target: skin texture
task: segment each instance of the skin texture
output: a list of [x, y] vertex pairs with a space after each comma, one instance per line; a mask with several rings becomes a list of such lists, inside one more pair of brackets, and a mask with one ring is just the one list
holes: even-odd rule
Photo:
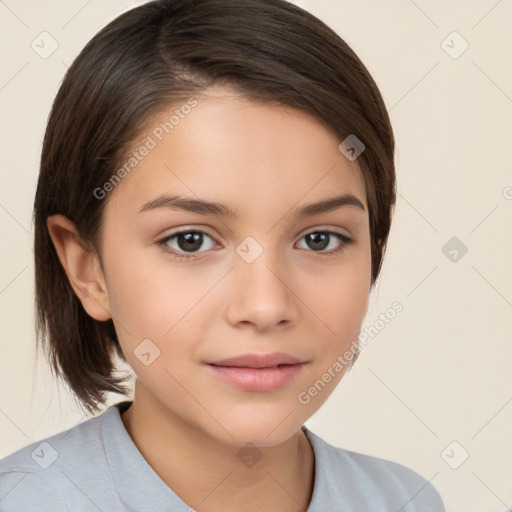
[[[197, 98], [199, 104], [108, 194], [102, 234], [100, 266], [97, 255], [85, 252], [76, 241], [77, 230], [69, 220], [59, 214], [48, 218], [48, 228], [71, 283], [88, 314], [100, 321], [113, 319], [124, 355], [137, 376], [134, 403], [121, 418], [138, 449], [158, 474], [186, 503], [200, 511], [306, 510], [314, 488], [314, 454], [300, 427], [320, 408], [341, 379], [347, 367], [342, 368], [308, 404], [299, 403], [298, 394], [309, 389], [357, 337], [367, 311], [371, 276], [369, 220], [364, 183], [356, 162], [349, 162], [337, 148], [341, 141], [319, 121], [308, 114], [284, 107], [253, 102], [227, 89], [211, 89]], [[212, 375], [205, 362], [247, 353], [265, 354], [282, 351], [308, 362], [292, 382], [270, 393], [239, 390]], [[164, 193], [220, 202], [239, 212], [238, 220], [165, 208], [138, 213], [143, 204]], [[344, 193], [354, 194], [364, 205], [364, 211], [350, 205], [302, 219], [294, 215], [296, 208]], [[167, 248], [193, 256], [187, 259], [165, 252], [157, 242], [183, 228], [206, 233], [198, 251], [192, 252], [176, 238], [167, 241]], [[133, 352], [145, 338], [159, 348], [161, 354], [146, 367]], [[235, 250], [250, 235], [264, 251], [250, 264]], [[347, 246], [332, 234], [321, 249], [305, 235], [332, 229], [355, 240]], [[246, 443], [254, 443], [262, 459], [249, 468], [237, 456]], [[172, 107], [153, 120], [141, 134], [141, 141], [174, 112]]]

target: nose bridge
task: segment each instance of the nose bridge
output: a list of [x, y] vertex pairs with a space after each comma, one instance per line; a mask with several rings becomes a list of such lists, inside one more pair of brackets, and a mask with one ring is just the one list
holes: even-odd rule
[[292, 319], [293, 313], [293, 300], [289, 285], [286, 281], [288, 274], [283, 267], [284, 255], [279, 254], [278, 247], [271, 245], [270, 241], [260, 243], [254, 237], [248, 237], [239, 244], [232, 274], [234, 280], [230, 302], [230, 317], [233, 322], [251, 322], [257, 324], [261, 327]]
[[280, 291], [284, 284], [277, 277], [283, 271], [281, 263], [283, 258], [278, 252], [278, 248], [268, 240], [259, 242], [254, 237], [247, 237], [244, 241], [240, 243], [236, 250], [237, 256], [234, 270], [237, 277], [238, 285], [244, 287], [250, 287], [254, 294], [259, 288], [266, 293]]

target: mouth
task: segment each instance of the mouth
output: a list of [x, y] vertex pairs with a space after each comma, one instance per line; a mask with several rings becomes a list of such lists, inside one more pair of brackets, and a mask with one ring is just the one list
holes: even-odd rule
[[228, 385], [245, 391], [262, 392], [268, 392], [277, 390], [284, 387], [294, 381], [300, 374], [307, 362], [281, 363], [270, 365], [262, 365], [252, 361], [250, 366], [242, 366], [239, 360], [235, 366], [232, 362], [228, 363], [219, 364], [219, 362], [211, 363], [207, 363], [207, 366], [215, 377]]
[[243, 354], [238, 356], [210, 362], [208, 364], [216, 366], [229, 367], [240, 367], [258, 369], [274, 369], [283, 366], [287, 366], [306, 363], [306, 361], [286, 353], [279, 353], [262, 354]]

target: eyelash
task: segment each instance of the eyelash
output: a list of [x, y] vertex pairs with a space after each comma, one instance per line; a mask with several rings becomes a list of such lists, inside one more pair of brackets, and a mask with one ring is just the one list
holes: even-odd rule
[[[203, 231], [190, 229], [173, 232], [172, 234], [156, 242], [159, 247], [165, 252], [180, 260], [184, 259], [197, 258], [196, 253], [179, 253], [174, 250], [169, 248], [167, 244], [168, 241], [182, 234], [196, 233], [203, 234], [209, 237], [213, 240], [213, 237], [212, 237]], [[305, 234], [302, 238], [304, 238], [309, 235], [319, 233], [333, 235], [341, 242], [340, 246], [337, 249], [329, 251], [316, 251], [310, 250], [310, 252], [328, 255], [329, 256], [339, 253], [355, 242], [355, 240], [339, 232], [330, 230], [315, 230]]]

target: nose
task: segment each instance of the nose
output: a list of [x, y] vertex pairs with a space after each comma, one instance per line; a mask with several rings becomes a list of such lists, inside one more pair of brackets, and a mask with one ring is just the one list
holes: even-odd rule
[[259, 331], [284, 328], [296, 322], [299, 312], [291, 274], [270, 250], [266, 249], [255, 261], [249, 263], [237, 257], [233, 269], [230, 273], [229, 301], [226, 313], [228, 322], [235, 326], [249, 326]]

